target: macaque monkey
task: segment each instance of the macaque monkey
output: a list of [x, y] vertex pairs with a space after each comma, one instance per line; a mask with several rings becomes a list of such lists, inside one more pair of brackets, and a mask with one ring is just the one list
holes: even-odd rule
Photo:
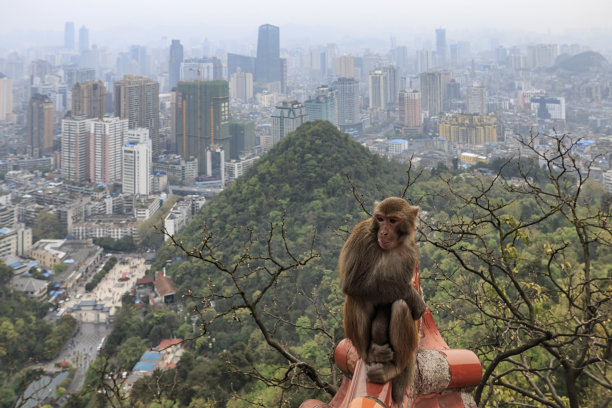
[[392, 399], [397, 403], [401, 402], [413, 377], [416, 361], [416, 350], [418, 346], [418, 328], [416, 322], [425, 311], [426, 306], [421, 296], [411, 284], [418, 258], [415, 234], [415, 227], [419, 208], [409, 205], [404, 199], [393, 197], [375, 203], [372, 217], [356, 225], [341, 250], [338, 267], [345, 297], [344, 312], [344, 328], [346, 336], [351, 340], [359, 355], [366, 362], [368, 380], [375, 383], [392, 382]]

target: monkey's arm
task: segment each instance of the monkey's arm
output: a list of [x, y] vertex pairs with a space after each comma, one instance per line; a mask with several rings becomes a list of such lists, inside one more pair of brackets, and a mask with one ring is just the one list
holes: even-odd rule
[[392, 303], [396, 300], [400, 299], [404, 299], [409, 307], [410, 308], [413, 319], [416, 320], [420, 318], [426, 309], [426, 305], [422, 297], [412, 285], [408, 282], [399, 282], [395, 280], [389, 280], [379, 279], [376, 283], [376, 298], [375, 303]]

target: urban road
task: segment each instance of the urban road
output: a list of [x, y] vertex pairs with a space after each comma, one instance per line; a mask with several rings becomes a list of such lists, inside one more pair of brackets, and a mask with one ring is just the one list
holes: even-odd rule
[[[51, 313], [60, 314], [84, 301], [95, 301], [99, 304], [109, 308], [110, 316], [114, 315], [121, 306], [121, 300], [123, 295], [131, 290], [137, 279], [144, 277], [148, 267], [144, 261], [144, 256], [139, 255], [117, 255], [118, 262], [90, 293], [85, 291], [85, 281], [80, 282], [68, 291], [67, 296], [68, 300], [62, 303], [59, 309]], [[53, 373], [61, 370], [60, 363], [66, 362], [76, 369], [75, 375], [70, 385], [66, 390], [66, 395], [77, 392], [83, 385], [87, 369], [101, 351], [104, 341], [111, 331], [111, 326], [107, 318], [100, 322], [91, 322], [91, 318], [85, 317], [86, 313], [75, 312], [71, 314], [77, 319], [77, 327], [73, 336], [64, 346], [59, 355], [55, 360], [33, 367], [40, 368], [49, 373]], [[55, 390], [48, 389], [47, 395]]]

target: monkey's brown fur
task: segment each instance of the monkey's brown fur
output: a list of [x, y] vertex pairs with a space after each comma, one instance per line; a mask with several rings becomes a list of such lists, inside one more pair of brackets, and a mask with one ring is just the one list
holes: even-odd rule
[[[367, 366], [368, 379], [373, 382], [382, 383], [392, 380], [392, 398], [397, 404], [403, 400], [407, 386], [411, 383], [416, 363], [416, 350], [418, 346], [418, 330], [416, 321], [427, 308], [420, 295], [411, 284], [418, 257], [418, 252], [415, 239], [415, 226], [419, 207], [411, 206], [402, 198], [390, 197], [375, 205], [372, 217], [356, 225], [341, 250], [338, 266], [345, 296], [344, 313], [344, 328], [346, 336], [350, 339]], [[402, 220], [394, 229], [398, 234], [396, 247], [384, 250], [379, 244], [378, 237], [379, 228], [378, 215], [398, 217]]]

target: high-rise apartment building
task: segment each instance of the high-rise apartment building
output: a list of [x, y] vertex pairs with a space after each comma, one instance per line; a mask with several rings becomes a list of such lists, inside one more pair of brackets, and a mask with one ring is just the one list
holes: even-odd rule
[[258, 35], [257, 54], [255, 65], [255, 81], [260, 83], [281, 82], [280, 38], [279, 27], [270, 24], [266, 24], [259, 27]]
[[64, 35], [64, 47], [66, 50], [73, 51], [75, 48], [75, 29], [74, 22], [65, 22]]
[[29, 141], [29, 146], [32, 157], [36, 158], [52, 152], [53, 148], [53, 122], [54, 106], [48, 95], [34, 94], [28, 103], [27, 120], [27, 126]]
[[498, 121], [496, 115], [470, 115], [455, 114], [451, 115], [442, 115], [439, 119], [439, 136], [452, 143], [468, 144], [475, 145], [481, 145], [496, 142], [497, 138]]
[[379, 109], [383, 110], [386, 109], [387, 103], [388, 82], [387, 73], [381, 70], [370, 71], [369, 78], [369, 105], [370, 109]]
[[96, 118], [101, 119], [104, 117], [106, 110], [106, 89], [102, 81], [89, 81], [82, 83], [76, 83], [72, 89], [72, 115], [79, 116], [83, 115], [90, 118]]
[[340, 78], [332, 83], [332, 87], [337, 90], [338, 110], [338, 125], [342, 131], [346, 131], [351, 129], [358, 130], [362, 130], [362, 124], [360, 114], [359, 82], [352, 78]]
[[338, 115], [337, 92], [335, 89], [326, 86], [322, 86], [317, 89], [315, 97], [309, 99], [304, 102], [304, 105], [310, 121], [321, 120], [326, 120], [332, 123], [336, 126], [338, 126]]
[[175, 122], [175, 136], [177, 151], [183, 158], [196, 157], [198, 161], [198, 170], [200, 175], [206, 174], [206, 150], [208, 146], [217, 145], [222, 146], [226, 154], [230, 153], [229, 112], [229, 85], [227, 81], [200, 81], [188, 82], [178, 81], [174, 114]]
[[115, 115], [123, 119], [128, 119], [128, 125], [130, 129], [141, 127], [148, 128], [152, 144], [152, 152], [153, 156], [158, 155], [160, 150], [159, 129], [159, 83], [148, 78], [136, 76], [126, 75], [123, 80], [116, 81], [114, 85], [114, 109]]
[[336, 72], [338, 77], [345, 78], [355, 78], [354, 67], [354, 61], [352, 57], [348, 56], [341, 56], [336, 59]]
[[420, 133], [422, 129], [421, 100], [421, 95], [419, 91], [413, 90], [403, 90], [399, 92], [399, 121], [405, 133]]
[[148, 136], [148, 130], [143, 128], [133, 129], [127, 131], [127, 135], [122, 148], [122, 192], [126, 194], [139, 195], [149, 195], [151, 191], [151, 171], [152, 165], [151, 146], [151, 142]]
[[447, 50], [446, 33], [446, 29], [440, 28], [435, 30], [436, 38], [436, 66], [443, 67], [447, 65]]
[[253, 97], [253, 74], [246, 72], [242, 72], [239, 67], [236, 72], [231, 75], [229, 84], [230, 98], [238, 100], [244, 103], [250, 102]]
[[272, 116], [272, 141], [273, 145], [277, 144], [281, 139], [285, 137], [290, 133], [294, 131], [302, 124], [308, 121], [308, 115], [304, 106], [304, 105], [296, 101], [283, 101], [280, 105], [276, 106], [274, 114]]
[[427, 49], [421, 49], [416, 52], [416, 72], [420, 74], [421, 73], [426, 72], [433, 68], [433, 59], [431, 51]]
[[173, 40], [170, 47], [169, 64], [169, 91], [176, 87], [180, 78], [180, 67], [183, 60], [183, 47], [179, 40]]
[[89, 33], [88, 29], [84, 26], [82, 26], [79, 30], [79, 52], [83, 52], [89, 50]]
[[429, 117], [438, 115], [442, 110], [442, 76], [440, 72], [425, 72], [420, 74], [420, 85], [422, 109], [425, 113]]
[[401, 75], [399, 67], [395, 65], [389, 65], [382, 68], [382, 71], [386, 73], [387, 79], [387, 88], [386, 92], [387, 100], [386, 102], [387, 106], [397, 106], [401, 80]]
[[67, 68], [64, 72], [64, 81], [70, 89], [77, 83], [82, 83], [90, 81], [95, 81], [95, 69], [91, 68]]
[[89, 136], [89, 154], [88, 158], [89, 170], [89, 177], [91, 182], [108, 185], [121, 182], [122, 174], [121, 168], [122, 160], [122, 149], [123, 141], [128, 129], [128, 120], [115, 117], [105, 117], [105, 118], [91, 122]]
[[66, 180], [76, 182], [84, 182], [89, 180], [89, 165], [88, 136], [90, 132], [91, 123], [96, 120], [82, 116], [73, 116], [73, 117], [62, 120], [61, 157], [61, 167], [62, 177]]
[[474, 85], [472, 86], [468, 86], [466, 90], [466, 109], [465, 113], [470, 114], [487, 115], [487, 101], [486, 90], [483, 86]]
[[13, 83], [12, 79], [0, 72], [0, 122], [8, 119], [13, 110]]

